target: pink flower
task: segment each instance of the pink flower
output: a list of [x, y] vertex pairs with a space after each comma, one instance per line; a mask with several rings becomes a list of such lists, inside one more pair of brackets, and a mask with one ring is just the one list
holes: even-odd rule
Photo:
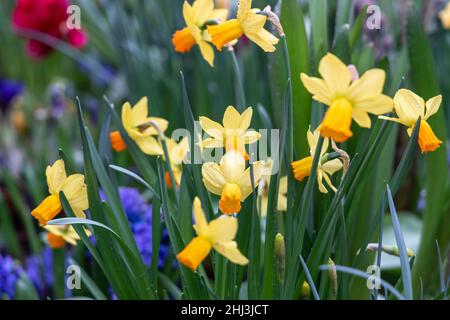
[[[68, 17], [67, 9], [69, 5], [69, 0], [17, 0], [12, 15], [12, 23], [13, 27], [19, 30], [30, 30], [40, 32], [60, 40], [68, 42], [72, 46], [76, 48], [83, 48], [87, 43], [87, 36], [82, 30], [74, 29], [68, 29], [66, 23]], [[28, 39], [27, 46], [27, 53], [34, 58], [41, 58], [46, 56], [52, 52], [53, 48], [35, 39]]]

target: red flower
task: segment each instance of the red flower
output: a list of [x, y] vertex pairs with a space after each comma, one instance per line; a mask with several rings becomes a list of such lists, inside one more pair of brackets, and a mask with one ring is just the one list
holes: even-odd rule
[[[69, 16], [67, 10], [69, 4], [69, 0], [17, 0], [12, 15], [12, 23], [15, 28], [20, 29], [37, 31], [67, 42], [75, 48], [81, 48], [85, 46], [87, 42], [87, 36], [82, 30], [74, 29], [68, 29], [66, 23]], [[27, 51], [29, 55], [35, 58], [39, 58], [44, 57], [53, 51], [53, 48], [37, 40], [29, 39], [27, 45]]]

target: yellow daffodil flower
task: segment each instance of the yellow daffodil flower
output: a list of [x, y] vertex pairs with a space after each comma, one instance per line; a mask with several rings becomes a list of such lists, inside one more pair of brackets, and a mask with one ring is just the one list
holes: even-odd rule
[[220, 148], [225, 147], [227, 152], [231, 150], [236, 150], [240, 152], [244, 155], [246, 155], [245, 144], [252, 144], [259, 140], [261, 136], [259, 132], [248, 130], [250, 126], [253, 113], [252, 107], [247, 108], [241, 115], [233, 106], [228, 106], [223, 117], [222, 125], [217, 122], [213, 121], [206, 117], [200, 117], [199, 121], [202, 128], [210, 137], [201, 142], [201, 148]]
[[150, 155], [162, 155], [163, 151], [160, 144], [154, 136], [158, 136], [158, 131], [153, 127], [148, 125], [142, 126], [150, 121], [152, 121], [157, 124], [163, 133], [168, 127], [168, 121], [164, 119], [156, 117], [148, 117], [148, 101], [147, 97], [143, 97], [134, 107], [131, 107], [130, 103], [126, 102], [123, 106], [122, 111], [122, 123], [128, 134], [144, 153]]
[[322, 123], [320, 127], [320, 132], [323, 137], [332, 138], [337, 142], [344, 142], [353, 135], [351, 130], [352, 117], [360, 127], [370, 128], [372, 123], [368, 113], [379, 115], [392, 111], [393, 107], [393, 102], [391, 98], [382, 94], [385, 78], [385, 74], [384, 70], [378, 69], [371, 69], [364, 73], [359, 79], [352, 81], [352, 74], [346, 65], [333, 54], [329, 53], [321, 59], [319, 66], [319, 72], [323, 79], [310, 77], [303, 73], [301, 75], [301, 80], [308, 91], [313, 95], [313, 99], [329, 106]]
[[[73, 227], [68, 225], [47, 225], [43, 227], [47, 232], [47, 240], [49, 245], [54, 249], [63, 248], [66, 242], [76, 247], [77, 242], [80, 238]], [[88, 235], [90, 235], [90, 230], [85, 230]]]
[[211, 35], [212, 43], [216, 46], [219, 51], [222, 50], [223, 46], [239, 38], [244, 35], [259, 46], [266, 52], [273, 52], [276, 50], [275, 46], [279, 40], [264, 28], [267, 18], [267, 16], [262, 14], [256, 14], [261, 10], [257, 9], [251, 9], [252, 0], [240, 0], [236, 19], [231, 19], [219, 25], [207, 25], [207, 32]]
[[184, 2], [183, 9], [183, 14], [185, 22], [187, 26], [183, 29], [176, 31], [172, 38], [172, 42], [176, 51], [182, 53], [190, 51], [193, 46], [197, 44], [204, 59], [213, 67], [214, 61], [214, 53], [213, 49], [209, 43], [211, 39], [205, 28], [205, 24], [209, 21], [225, 21], [228, 15], [228, 9], [214, 9], [214, 0], [195, 0], [192, 6], [186, 1]]
[[68, 176], [66, 174], [64, 160], [58, 160], [51, 166], [47, 166], [46, 173], [48, 188], [50, 195], [41, 202], [31, 213], [39, 222], [43, 226], [44, 226], [57, 215], [62, 211], [62, 205], [60, 201], [59, 194], [62, 191], [67, 199], [75, 215], [80, 218], [85, 218], [85, 214], [83, 211], [88, 209], [88, 202], [87, 189], [84, 180], [84, 176], [80, 174], [75, 174]]
[[[260, 205], [259, 211], [262, 217], [266, 217], [267, 215], [268, 201], [268, 197], [271, 179], [271, 174], [273, 162], [270, 160], [265, 161], [266, 171], [264, 172], [271, 172], [268, 174], [266, 174], [262, 177], [258, 191], [261, 198], [261, 202], [257, 204]], [[287, 198], [286, 196], [288, 187], [288, 183], [287, 176], [285, 176], [280, 178], [280, 181], [278, 193], [277, 210], [283, 212], [287, 210]]]
[[196, 232], [197, 236], [177, 255], [177, 259], [184, 265], [194, 271], [197, 269], [200, 264], [208, 255], [212, 248], [235, 264], [244, 265], [248, 264], [248, 259], [240, 252], [234, 239], [237, 233], [238, 227], [238, 222], [236, 218], [228, 216], [222, 216], [213, 220], [209, 224], [202, 209], [200, 199], [195, 197], [193, 207], [195, 222], [194, 228]]
[[379, 118], [400, 123], [409, 128], [407, 130], [408, 135], [411, 135], [415, 125], [420, 116], [421, 120], [418, 137], [418, 143], [422, 152], [422, 153], [435, 151], [443, 143], [436, 136], [427, 121], [431, 116], [438, 112], [440, 106], [442, 101], [442, 96], [440, 95], [433, 97], [426, 102], [420, 97], [408, 89], [399, 89], [394, 97], [395, 110], [398, 118], [392, 118], [384, 116], [380, 116]]
[[446, 29], [450, 29], [450, 2], [446, 4], [445, 8], [440, 11], [438, 15], [444, 28]]
[[[317, 180], [320, 192], [325, 193], [329, 192], [323, 183], [323, 179], [335, 193], [336, 189], [333, 185], [329, 177], [343, 168], [343, 163], [338, 159], [334, 159], [323, 163], [323, 155], [327, 152], [329, 145], [329, 139], [325, 137], [322, 148], [320, 152], [320, 158], [317, 169]], [[310, 149], [310, 156], [292, 163], [293, 172], [295, 177], [298, 181], [302, 181], [304, 178], [309, 176], [311, 172], [313, 160], [320, 135], [319, 129], [317, 129], [313, 132], [309, 129], [307, 133], [307, 138]]]
[[[178, 186], [179, 186], [181, 182], [182, 172], [182, 164], [186, 157], [189, 150], [189, 141], [188, 137], [183, 137], [181, 141], [178, 144], [175, 140], [168, 138], [166, 139], [167, 147], [170, 159], [171, 168], [174, 175], [175, 181]], [[169, 188], [171, 187], [171, 183], [169, 174], [167, 171], [166, 176], [166, 182]]]
[[[241, 203], [252, 193], [252, 186], [250, 174], [250, 168], [245, 169], [245, 159], [243, 155], [235, 150], [231, 150], [223, 156], [219, 164], [210, 162], [203, 164], [202, 169], [203, 182], [208, 190], [212, 193], [221, 196], [219, 203], [219, 207], [222, 212], [226, 214], [233, 214], [239, 212], [241, 208]], [[253, 164], [255, 189], [258, 184], [264, 171], [264, 161], [258, 161]]]

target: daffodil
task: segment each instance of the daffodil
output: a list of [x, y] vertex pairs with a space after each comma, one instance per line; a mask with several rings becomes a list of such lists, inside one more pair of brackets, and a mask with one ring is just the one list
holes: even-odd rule
[[126, 102], [123, 106], [122, 111], [122, 123], [128, 134], [144, 153], [150, 155], [162, 155], [163, 151], [160, 144], [154, 136], [158, 135], [158, 130], [147, 124], [150, 121], [158, 125], [159, 129], [163, 132], [168, 128], [168, 121], [164, 119], [156, 117], [148, 117], [148, 101], [147, 97], [143, 97], [134, 107], [131, 107], [130, 103]]
[[450, 29], [450, 2], [446, 4], [445, 8], [440, 11], [438, 15], [444, 28], [446, 29]]
[[422, 98], [411, 91], [407, 89], [399, 89], [394, 97], [395, 110], [398, 118], [393, 118], [384, 116], [380, 116], [379, 118], [400, 123], [409, 128], [407, 130], [408, 135], [411, 135], [415, 125], [419, 118], [421, 118], [418, 139], [418, 143], [422, 152], [422, 153], [435, 151], [442, 143], [442, 141], [438, 139], [427, 121], [431, 116], [438, 112], [440, 106], [442, 101], [442, 96], [440, 95], [434, 97], [425, 102]]
[[[252, 186], [250, 174], [250, 168], [245, 169], [245, 159], [243, 155], [235, 150], [231, 150], [223, 156], [219, 164], [210, 162], [203, 164], [202, 169], [203, 182], [208, 190], [214, 194], [221, 196], [219, 203], [219, 207], [222, 212], [226, 214], [233, 214], [239, 212], [241, 208], [241, 204], [252, 192]], [[255, 189], [258, 184], [264, 171], [264, 161], [258, 161], [253, 163]]]
[[[47, 232], [47, 240], [49, 245], [54, 249], [63, 248], [66, 242], [74, 246], [75, 246], [80, 239], [78, 235], [72, 226], [66, 225], [47, 225], [43, 227]], [[90, 235], [90, 231], [86, 230], [87, 234]]]
[[333, 54], [329, 53], [321, 59], [319, 66], [319, 72], [323, 79], [308, 76], [302, 72], [301, 76], [301, 80], [308, 91], [313, 95], [313, 99], [329, 106], [322, 123], [320, 127], [320, 132], [323, 137], [333, 138], [337, 142], [344, 142], [353, 135], [351, 128], [352, 118], [360, 127], [367, 128], [371, 128], [371, 120], [368, 113], [379, 115], [392, 111], [393, 107], [393, 102], [391, 98], [382, 93], [385, 80], [385, 74], [384, 70], [378, 69], [371, 69], [364, 73], [359, 79], [352, 81], [352, 74], [346, 65]]
[[[186, 157], [189, 150], [189, 140], [187, 136], [182, 138], [180, 142], [177, 143], [175, 140], [168, 138], [166, 140], [168, 152], [169, 155], [171, 168], [173, 173], [176, 184], [180, 186], [182, 174], [182, 164]], [[166, 181], [169, 187], [171, 186], [170, 178], [168, 172], [166, 175]]]
[[114, 131], [110, 133], [110, 142], [113, 150], [118, 151], [116, 152], [121, 152], [125, 150], [126, 150], [126, 145], [119, 131]]
[[[270, 160], [265, 161], [266, 171], [270, 174], [264, 174], [260, 182], [259, 191], [258, 189], [261, 199], [259, 211], [262, 217], [267, 217], [268, 199], [269, 191], [271, 180], [271, 174], [273, 162]], [[288, 187], [288, 183], [287, 176], [285, 176], [280, 178], [278, 193], [277, 208], [278, 211], [287, 211], [287, 199], [286, 195]]]
[[62, 211], [62, 206], [59, 195], [62, 190], [69, 203], [75, 215], [80, 218], [85, 218], [84, 210], [88, 209], [88, 203], [87, 190], [84, 181], [84, 176], [80, 174], [74, 174], [67, 176], [65, 169], [65, 165], [63, 160], [58, 160], [51, 166], [47, 166], [46, 173], [48, 188], [50, 195], [46, 198], [30, 213], [38, 220], [40, 224], [44, 226], [57, 215]]
[[263, 14], [257, 14], [260, 10], [251, 8], [252, 0], [240, 0], [236, 19], [231, 19], [219, 25], [207, 25], [207, 32], [211, 35], [212, 43], [216, 46], [219, 51], [222, 50], [223, 46], [239, 38], [244, 35], [259, 46], [266, 52], [273, 52], [276, 50], [275, 46], [279, 40], [264, 28], [264, 26], [267, 20], [267, 16]]
[[261, 135], [257, 131], [248, 130], [252, 119], [253, 111], [251, 107], [247, 108], [241, 115], [233, 106], [228, 106], [224, 114], [222, 122], [223, 125], [208, 118], [203, 116], [199, 118], [200, 125], [202, 128], [210, 137], [201, 142], [201, 148], [220, 148], [225, 147], [227, 152], [231, 150], [237, 150], [246, 156], [245, 145], [254, 143], [260, 139]]
[[[329, 193], [323, 182], [323, 179], [331, 189], [336, 193], [336, 189], [331, 182], [330, 177], [332, 175], [343, 168], [343, 163], [339, 159], [335, 159], [327, 161], [325, 154], [327, 152], [329, 145], [329, 138], [324, 138], [322, 149], [320, 152], [320, 158], [317, 169], [317, 180], [320, 192], [325, 193]], [[311, 172], [313, 160], [320, 135], [319, 129], [317, 129], [313, 132], [309, 129], [307, 133], [307, 138], [310, 149], [310, 156], [294, 162], [292, 164], [293, 172], [295, 177], [298, 181], [302, 181], [304, 178], [309, 176]]]
[[191, 5], [186, 1], [184, 2], [183, 9], [183, 14], [185, 22], [187, 26], [184, 28], [175, 32], [172, 38], [172, 42], [177, 52], [184, 53], [190, 51], [193, 46], [197, 44], [204, 59], [213, 67], [214, 61], [214, 53], [213, 49], [209, 43], [211, 39], [205, 28], [206, 28], [205, 24], [212, 21], [216, 22], [225, 21], [228, 15], [228, 9], [214, 9], [214, 0], [197, 0]]
[[238, 222], [236, 218], [228, 216], [222, 216], [213, 220], [208, 223], [204, 212], [202, 209], [200, 200], [196, 197], [194, 200], [193, 207], [195, 222], [194, 229], [197, 235], [177, 256], [178, 261], [192, 270], [195, 271], [203, 260], [207, 257], [212, 248], [235, 264], [244, 265], [248, 264], [248, 259], [240, 252], [234, 239], [238, 229]]

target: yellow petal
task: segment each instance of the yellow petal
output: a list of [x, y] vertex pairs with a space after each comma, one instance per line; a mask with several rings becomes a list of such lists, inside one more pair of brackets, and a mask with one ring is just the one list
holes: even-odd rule
[[214, 0], [197, 0], [193, 2], [192, 9], [194, 16], [194, 20], [197, 25], [202, 25], [208, 20], [209, 20], [212, 15], [214, 8]]
[[353, 82], [349, 89], [349, 93], [348, 98], [353, 102], [375, 98], [379, 96], [382, 92], [384, 86], [385, 80], [385, 71], [381, 69], [371, 69], [363, 74], [361, 78]]
[[[178, 144], [176, 143], [171, 147], [169, 152], [170, 154], [170, 160], [173, 164], [177, 165], [181, 165], [187, 154], [189, 150], [189, 138], [186, 136], [182, 138], [182, 139]], [[167, 140], [170, 141], [175, 142], [171, 139]]]
[[211, 19], [214, 20], [218, 20], [219, 22], [223, 22], [227, 20], [228, 14], [228, 9], [215, 9], [212, 14]]
[[250, 126], [253, 113], [253, 111], [251, 107], [248, 107], [240, 116], [241, 120], [240, 118], [239, 129], [240, 129], [245, 132], [246, 131], [247, 131]]
[[429, 120], [427, 119], [436, 113], [437, 113], [442, 102], [442, 95], [439, 95], [429, 99], [426, 103], [426, 111], [425, 115], [424, 120]]
[[134, 140], [141, 150], [143, 152], [146, 154], [151, 155], [161, 155], [163, 154], [163, 150], [160, 144], [154, 137], [150, 136], [142, 136], [134, 139]]
[[337, 191], [336, 186], [335, 188], [331, 181], [327, 173], [325, 172], [323, 172], [323, 177], [326, 182], [331, 189], [335, 192]]
[[140, 125], [141, 124], [147, 119], [148, 113], [148, 101], [147, 97], [142, 97], [136, 104], [132, 109], [132, 122], [134, 126]]
[[394, 104], [393, 99], [385, 95], [380, 95], [377, 97], [372, 99], [357, 101], [359, 102], [354, 102], [352, 106], [354, 111], [355, 109], [367, 112], [372, 114], [379, 115], [391, 112], [393, 111]]
[[279, 189], [279, 193], [282, 194], [286, 194], [288, 190], [288, 177], [286, 176], [280, 178]]
[[323, 179], [324, 173], [322, 170], [318, 170], [317, 173], [317, 179], [319, 190], [322, 194], [323, 193], [327, 194], [328, 192], [328, 191], [323, 183]]
[[209, 135], [217, 139], [222, 140], [224, 133], [224, 129], [222, 125], [206, 117], [202, 116], [199, 119], [200, 125], [203, 130]]
[[424, 113], [425, 103], [423, 99], [415, 94], [411, 91], [407, 89], [399, 89], [394, 97], [395, 110], [399, 118], [406, 123], [413, 125], [417, 120], [420, 115], [423, 119]]
[[206, 60], [211, 67], [215, 66], [214, 65], [214, 51], [212, 47], [207, 42], [203, 41], [199, 41], [198, 43], [202, 57]]
[[[141, 120], [141, 124], [150, 121], [155, 122], [156, 124], [162, 132], [165, 132], [167, 129], [169, 124], [167, 120], [162, 118], [156, 117], [148, 117], [148, 118]], [[158, 135], [158, 131], [152, 126], [150, 126], [142, 132], [142, 135], [146, 136], [149, 135]]]
[[[238, 184], [241, 190], [241, 201], [244, 201], [252, 192], [253, 191], [251, 178], [250, 168], [247, 168], [239, 178], [236, 183]], [[253, 163], [254, 183], [254, 184], [255, 189], [258, 185], [263, 176], [265, 167], [264, 161], [258, 161]]]
[[261, 138], [261, 134], [260, 133], [256, 131], [251, 130], [246, 132], [245, 131], [244, 138], [244, 143], [247, 144], [252, 144], [256, 142]]
[[220, 162], [220, 168], [223, 174], [223, 176], [227, 182], [232, 183], [236, 182], [240, 178], [243, 173], [245, 169], [245, 158], [241, 153], [234, 150], [231, 150], [225, 154], [222, 158]]
[[200, 147], [203, 148], [219, 148], [224, 147], [224, 143], [222, 139], [211, 138], [207, 138], [200, 142]]
[[221, 196], [222, 190], [226, 183], [226, 181], [221, 170], [219, 164], [210, 162], [202, 165], [202, 172], [203, 182], [208, 190], [214, 194]]
[[399, 123], [406, 126], [409, 126], [409, 124], [402, 120], [398, 118], [394, 118], [385, 116], [379, 116], [378, 118], [382, 120], [385, 120]]
[[189, 1], [184, 1], [183, 8], [183, 16], [185, 21], [188, 26], [191, 25], [195, 25], [195, 18], [192, 6], [187, 2]]
[[346, 65], [338, 58], [334, 55], [328, 52], [321, 60], [319, 66], [319, 72], [333, 95], [333, 97], [340, 96], [346, 96], [348, 92], [349, 86], [351, 79], [351, 74]]
[[257, 32], [247, 32], [245, 33], [248, 38], [255, 43], [262, 49], [266, 52], [274, 52], [276, 49], [275, 45], [277, 44], [279, 40], [273, 35], [265, 29], [261, 29]]
[[215, 250], [235, 264], [244, 265], [248, 264], [248, 259], [241, 253], [237, 247], [237, 243], [233, 241], [231, 242], [221, 243], [217, 243], [213, 246]]
[[334, 97], [333, 92], [330, 91], [325, 82], [321, 78], [310, 77], [303, 73], [302, 72], [301, 79], [303, 84], [308, 91], [313, 95], [313, 99], [324, 104], [329, 105]]
[[353, 109], [352, 113], [352, 117], [357, 123], [360, 127], [366, 128], [370, 128], [371, 126], [371, 120], [367, 112], [356, 109]]
[[239, 129], [240, 127], [241, 120], [241, 116], [237, 110], [232, 106], [228, 106], [226, 110], [225, 111], [223, 118], [223, 125], [225, 129]]
[[238, 227], [238, 222], [236, 218], [229, 216], [222, 215], [218, 218], [210, 222], [208, 226], [208, 237], [213, 244], [219, 242], [227, 242], [232, 241], [235, 237], [237, 233]]
[[338, 159], [334, 159], [329, 161], [328, 161], [320, 167], [326, 172], [326, 173], [332, 175], [343, 168], [343, 163]]
[[89, 208], [87, 190], [84, 180], [84, 176], [80, 174], [73, 174], [68, 177], [64, 182], [61, 188], [64, 194], [72, 208], [75, 209], [87, 210]]
[[278, 197], [277, 210], [282, 212], [287, 211], [287, 197], [283, 195], [279, 195]]
[[238, 5], [238, 9], [237, 16], [238, 20], [242, 20], [246, 18], [250, 12], [252, 3], [252, 0], [240, 0]]
[[62, 185], [66, 179], [67, 178], [66, 174], [64, 161], [60, 159], [60, 160], [55, 161], [52, 166], [47, 166], [46, 171], [46, 175], [49, 193], [54, 195], [58, 195], [58, 194], [61, 189]]
[[194, 214], [195, 223], [194, 227], [197, 234], [197, 235], [202, 236], [206, 236], [208, 231], [208, 222], [207, 222], [205, 214], [201, 206], [201, 202], [199, 198], [195, 197], [193, 204], [193, 208]]

